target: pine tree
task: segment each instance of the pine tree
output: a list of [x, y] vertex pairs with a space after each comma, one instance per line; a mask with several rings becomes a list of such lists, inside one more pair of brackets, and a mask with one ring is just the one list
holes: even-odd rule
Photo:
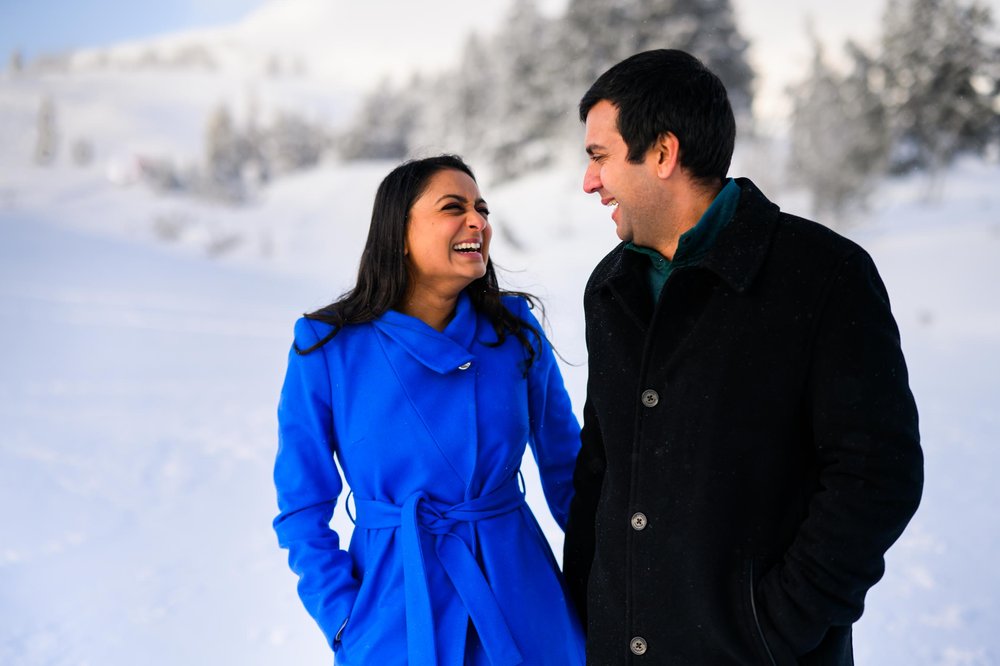
[[492, 101], [492, 115], [496, 122], [491, 122], [484, 148], [495, 169], [495, 178], [502, 180], [513, 177], [523, 170], [541, 167], [550, 161], [552, 151], [551, 142], [557, 134], [557, 125], [572, 101], [558, 95], [559, 88], [551, 84], [562, 75], [556, 69], [555, 60], [549, 56], [556, 47], [556, 35], [550, 22], [539, 13], [534, 0], [515, 0], [495, 43], [497, 58], [495, 91]]
[[890, 115], [893, 143], [890, 167], [895, 174], [918, 168], [936, 172], [964, 152], [979, 153], [996, 136], [998, 95], [995, 72], [989, 72], [997, 51], [985, 41], [993, 22], [988, 10], [975, 2], [967, 4], [960, 0], [890, 0], [883, 22], [882, 55], [881, 64], [884, 80], [884, 98]]
[[753, 73], [747, 59], [748, 42], [738, 29], [731, 0], [632, 0], [630, 23], [634, 31], [632, 41], [634, 52], [663, 48], [680, 49], [695, 55], [711, 70], [718, 75], [727, 89], [731, 103], [738, 117], [748, 122], [751, 113]]
[[206, 134], [206, 157], [207, 181], [210, 195], [236, 201], [241, 200], [244, 195], [244, 185], [242, 177], [242, 169], [247, 156], [246, 142], [235, 127], [230, 113], [225, 105], [220, 105], [209, 118]]
[[414, 79], [409, 88], [395, 90], [388, 80], [383, 80], [375, 90], [365, 98], [354, 122], [348, 132], [341, 136], [339, 142], [341, 155], [347, 159], [399, 159], [408, 155], [411, 147], [413, 129], [416, 124], [420, 108], [416, 100], [420, 79]]
[[813, 60], [809, 76], [791, 90], [794, 98], [790, 132], [790, 179], [811, 191], [814, 215], [838, 221], [849, 211], [864, 207], [883, 173], [889, 144], [884, 108], [872, 85], [875, 80], [873, 59], [856, 45], [848, 44], [848, 53], [854, 68], [845, 76], [839, 75], [826, 63], [820, 41], [813, 36]]
[[601, 0], [570, 0], [566, 13], [561, 22], [558, 52], [562, 73], [574, 87], [580, 88], [579, 95], [604, 71], [612, 65], [638, 50], [634, 37], [635, 29], [629, 19], [637, 14], [635, 7], [638, 0], [619, 0], [612, 2]]
[[46, 166], [54, 162], [57, 153], [59, 137], [57, 127], [57, 120], [55, 104], [51, 96], [44, 96], [40, 103], [36, 123], [37, 132], [35, 150], [35, 162], [40, 165]]

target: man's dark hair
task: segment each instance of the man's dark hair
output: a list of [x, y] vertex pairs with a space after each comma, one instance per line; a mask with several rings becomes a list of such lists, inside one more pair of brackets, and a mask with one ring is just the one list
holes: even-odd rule
[[585, 122], [590, 109], [602, 100], [607, 100], [618, 109], [618, 130], [628, 147], [627, 160], [638, 164], [661, 135], [670, 132], [677, 136], [680, 146], [679, 163], [698, 181], [725, 179], [732, 159], [736, 130], [734, 114], [725, 88], [720, 79], [695, 57], [681, 50], [661, 49], [638, 53], [613, 66], [598, 78], [582, 98], [579, 107], [581, 121]]

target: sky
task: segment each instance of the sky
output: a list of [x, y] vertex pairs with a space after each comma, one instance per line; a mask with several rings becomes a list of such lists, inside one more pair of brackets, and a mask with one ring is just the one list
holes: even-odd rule
[[122, 41], [129, 41], [194, 27], [221, 26], [237, 21], [249, 12], [263, 4], [265, 0], [165, 0], [158, 2], [137, 2], [122, 0], [80, 0], [72, 3], [61, 0], [0, 0], [0, 51], [5, 61], [12, 50], [19, 49], [23, 56], [30, 59], [41, 54], [56, 53], [79, 48], [110, 45]]

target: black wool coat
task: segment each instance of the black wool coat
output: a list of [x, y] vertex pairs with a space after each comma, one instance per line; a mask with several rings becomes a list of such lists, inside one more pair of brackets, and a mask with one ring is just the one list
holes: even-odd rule
[[584, 292], [589, 373], [582, 442], [574, 479], [576, 491], [565, 539], [564, 566], [569, 589], [586, 624], [588, 663], [600, 666], [629, 663], [721, 666], [728, 664], [852, 664], [851, 624], [861, 616], [866, 592], [884, 573], [884, 555], [918, 507], [924, 477], [916, 410], [886, 290], [869, 255], [856, 244], [815, 223], [780, 212], [749, 180], [741, 179], [739, 207], [706, 256], [695, 266], [675, 270], [654, 304], [644, 272], [645, 258], [618, 245], [595, 269]]

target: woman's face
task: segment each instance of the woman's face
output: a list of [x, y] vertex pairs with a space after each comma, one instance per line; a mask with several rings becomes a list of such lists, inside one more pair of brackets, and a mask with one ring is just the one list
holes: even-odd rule
[[437, 172], [431, 177], [425, 190], [410, 208], [405, 248], [412, 287], [419, 288], [430, 288], [456, 294], [474, 280], [485, 275], [492, 229], [488, 221], [488, 208], [481, 196], [476, 182], [464, 172], [448, 169]]

